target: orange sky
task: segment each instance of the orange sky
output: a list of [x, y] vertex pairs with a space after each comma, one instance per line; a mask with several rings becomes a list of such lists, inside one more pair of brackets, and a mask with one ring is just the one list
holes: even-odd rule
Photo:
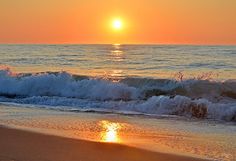
[[[236, 44], [236, 0], [0, 0], [0, 43], [150, 43], [173, 44]], [[118, 17], [123, 20], [124, 28], [119, 31], [114, 31], [110, 24], [112, 19]]]

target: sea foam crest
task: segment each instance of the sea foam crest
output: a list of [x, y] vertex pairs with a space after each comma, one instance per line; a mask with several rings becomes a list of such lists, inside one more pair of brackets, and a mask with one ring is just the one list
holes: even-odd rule
[[0, 71], [0, 95], [5, 96], [12, 96], [10, 97], [19, 96], [54, 96], [65, 97], [80, 98], [84, 98], [102, 100], [110, 100], [108, 99], [117, 100], [122, 99], [124, 100], [137, 99], [139, 95], [139, 91], [135, 88], [129, 86], [122, 83], [115, 83], [104, 80], [98, 79], [91, 79], [75, 80], [69, 73], [63, 72], [56, 74], [39, 74], [27, 76], [23, 76], [19, 77], [10, 75], [9, 71]]
[[145, 114], [170, 115], [174, 115], [207, 119], [216, 119], [230, 121], [236, 121], [236, 83], [234, 80], [230, 80], [222, 82], [203, 80], [191, 80], [179, 81], [164, 79], [136, 78], [126, 78], [118, 82], [114, 82], [106, 80], [86, 77], [74, 76], [65, 72], [60, 72], [54, 73], [50, 72], [35, 74], [20, 74], [14, 75], [8, 70], [0, 70], [0, 102], [11, 102], [23, 104], [40, 105], [46, 105], [52, 108], [67, 110], [87, 110], [92, 109], [95, 111], [126, 112], [124, 113], [137, 112]]

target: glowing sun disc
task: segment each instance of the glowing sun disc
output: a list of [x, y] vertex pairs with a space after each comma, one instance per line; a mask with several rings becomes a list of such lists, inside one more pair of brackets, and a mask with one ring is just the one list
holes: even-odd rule
[[112, 25], [114, 29], [118, 30], [122, 28], [122, 21], [118, 19], [115, 19], [112, 24]]

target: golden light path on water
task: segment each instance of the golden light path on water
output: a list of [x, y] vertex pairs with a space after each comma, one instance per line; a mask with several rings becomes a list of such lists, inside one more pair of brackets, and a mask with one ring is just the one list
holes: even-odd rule
[[119, 135], [118, 133], [121, 127], [122, 126], [118, 123], [112, 122], [105, 120], [103, 120], [99, 122], [99, 126], [101, 126], [102, 132], [101, 130], [100, 137], [100, 141], [103, 142], [108, 142], [119, 143], [120, 141]]
[[116, 82], [123, 78], [125, 78], [125, 71], [123, 69], [121, 64], [125, 61], [126, 57], [125, 58], [125, 54], [120, 44], [113, 44], [110, 53], [106, 56], [108, 56], [108, 60], [113, 62], [113, 65], [108, 67], [108, 69], [103, 71], [104, 74], [102, 75], [103, 79], [109, 79], [111, 81]]

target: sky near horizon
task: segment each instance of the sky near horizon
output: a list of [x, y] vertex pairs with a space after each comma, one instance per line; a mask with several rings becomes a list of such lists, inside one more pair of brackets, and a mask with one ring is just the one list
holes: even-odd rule
[[[236, 45], [236, 0], [0, 0], [0, 43], [55, 43], [70, 43], [74, 44], [81, 43], [85, 44], [88, 43], [94, 44], [101, 43], [148, 43], [152, 44], [156, 43], [161, 44], [231, 44]], [[120, 30], [114, 30], [111, 25], [112, 21], [117, 18], [121, 20], [123, 25]]]

